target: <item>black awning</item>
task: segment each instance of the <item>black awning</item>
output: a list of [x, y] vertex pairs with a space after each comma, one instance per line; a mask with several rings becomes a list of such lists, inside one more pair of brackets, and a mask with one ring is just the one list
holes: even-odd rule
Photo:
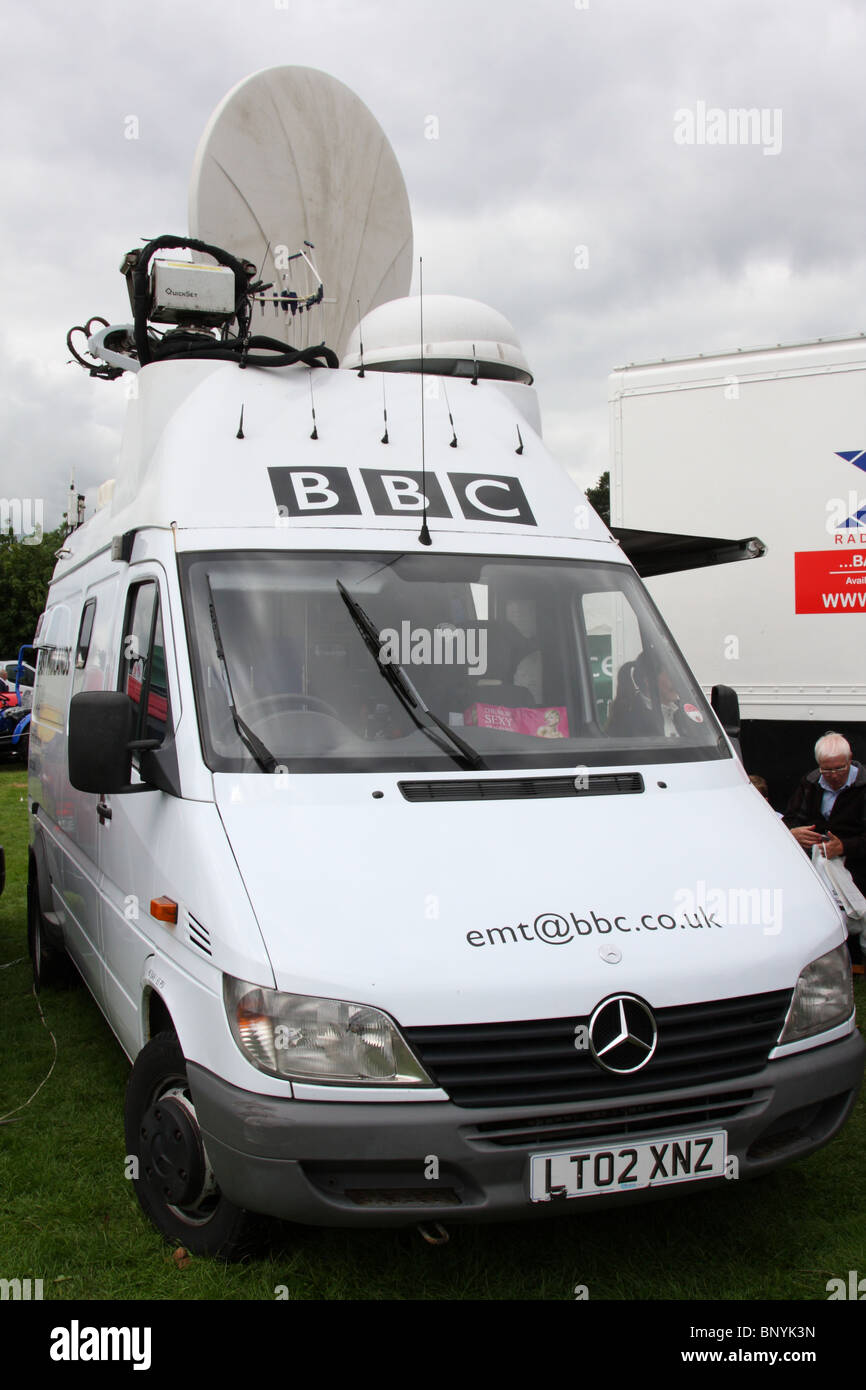
[[612, 526], [610, 530], [642, 578], [731, 562], [759, 558], [766, 553], [766, 545], [757, 537], [735, 540], [713, 537], [684, 535]]

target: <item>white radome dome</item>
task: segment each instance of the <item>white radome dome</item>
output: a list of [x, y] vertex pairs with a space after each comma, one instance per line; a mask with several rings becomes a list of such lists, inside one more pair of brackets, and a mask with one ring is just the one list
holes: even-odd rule
[[[502, 313], [476, 300], [449, 295], [425, 295], [423, 302], [424, 338], [424, 370], [439, 375], [472, 376], [477, 362], [479, 377], [531, 383], [532, 375], [513, 327]], [[390, 301], [372, 310], [350, 334], [341, 363], [342, 368], [358, 369], [362, 366], [360, 345], [363, 341], [363, 364], [365, 368], [395, 371], [420, 371], [420, 297], [414, 296]]]

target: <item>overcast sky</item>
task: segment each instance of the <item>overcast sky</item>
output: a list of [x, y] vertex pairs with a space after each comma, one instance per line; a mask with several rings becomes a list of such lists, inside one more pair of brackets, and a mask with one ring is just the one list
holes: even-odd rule
[[[130, 317], [119, 259], [143, 237], [187, 232], [187, 185], [193, 153], [210, 113], [228, 89], [259, 68], [293, 63], [327, 71], [355, 90], [383, 126], [403, 170], [413, 211], [416, 253], [424, 256], [425, 291], [466, 295], [488, 302], [511, 318], [536, 377], [547, 444], [582, 485], [592, 484], [608, 464], [607, 374], [628, 362], [858, 333], [866, 327], [863, 74], [866, 57], [866, 6], [856, 0], [391, 0], [152, 0], [140, 7], [101, 0], [71, 6], [67, 0], [7, 0], [2, 20], [2, 293], [0, 360], [3, 440], [0, 495], [44, 497], [46, 527], [60, 521], [71, 471], [91, 503], [99, 481], [114, 475], [124, 403], [123, 384], [98, 382], [67, 361], [66, 330], [96, 313], [121, 323]], [[765, 131], [754, 143], [702, 143], [701, 111], [763, 110]], [[138, 139], [126, 139], [130, 115], [138, 119]]]

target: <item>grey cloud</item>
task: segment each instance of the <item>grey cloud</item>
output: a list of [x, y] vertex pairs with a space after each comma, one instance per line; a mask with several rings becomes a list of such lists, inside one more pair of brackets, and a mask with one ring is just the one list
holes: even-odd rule
[[[226, 91], [251, 71], [281, 62], [323, 67], [358, 92], [384, 126], [405, 172], [429, 292], [460, 293], [492, 303], [513, 319], [536, 374], [552, 446], [568, 466], [591, 474], [606, 454], [606, 373], [620, 363], [774, 341], [797, 341], [855, 329], [866, 282], [862, 181], [864, 130], [860, 109], [866, 14], [844, 0], [765, 0], [698, 6], [686, 0], [593, 0], [582, 10], [568, 0], [436, 0], [436, 4], [329, 0], [283, 7], [265, 0], [152, 0], [143, 11], [106, 3], [79, 8], [47, 0], [38, 7], [16, 6], [3, 36], [8, 68], [0, 105], [4, 131], [2, 235], [6, 402], [0, 492], [8, 492], [16, 458], [27, 457], [46, 494], [63, 498], [72, 462], [89, 489], [112, 471], [120, 417], [117, 390], [64, 369], [66, 329], [94, 312], [122, 321], [129, 313], [118, 260], [141, 237], [185, 229], [187, 174], [203, 124]], [[675, 112], [705, 105], [782, 110], [782, 148], [775, 157], [749, 146], [681, 146], [673, 139]], [[139, 140], [124, 139], [126, 116], [139, 120]], [[574, 267], [575, 246], [587, 245], [589, 268]], [[439, 118], [438, 140], [424, 138], [429, 114]]]

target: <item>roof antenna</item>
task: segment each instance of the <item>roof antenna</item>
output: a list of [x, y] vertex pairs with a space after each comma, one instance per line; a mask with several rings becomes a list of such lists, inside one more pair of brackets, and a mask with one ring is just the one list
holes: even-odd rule
[[516, 426], [519, 445], [515, 450], [515, 454], [522, 455], [524, 450], [524, 446], [519, 428], [519, 426]]
[[[257, 277], [257, 282], [261, 285], [264, 268], [271, 245], [270, 240], [268, 240]], [[279, 316], [279, 305], [277, 301], [276, 287], [274, 285], [274, 308], [275, 316]], [[252, 304], [250, 307], [250, 319], [252, 319]], [[262, 303], [262, 313], [264, 316], [264, 306]]]
[[237, 431], [236, 438], [241, 440], [245, 438], [243, 429], [244, 407], [242, 402], [240, 413], [239, 427]]
[[359, 334], [360, 356], [360, 369], [358, 373], [358, 379], [365, 377], [363, 342], [361, 334], [361, 325], [360, 302], [359, 298], [356, 302], [358, 306], [358, 320]]
[[446, 390], [443, 383], [443, 389], [449, 421], [452, 429], [452, 439], [448, 447], [457, 448], [458, 444], [453, 418]]
[[312, 371], [311, 369], [309, 381], [310, 385], [311, 408], [313, 427], [310, 437], [311, 440], [318, 440], [319, 436], [317, 430], [312, 381]]
[[421, 395], [421, 442], [422, 464], [422, 489], [423, 503], [422, 524], [418, 539], [421, 544], [427, 546], [432, 544], [427, 518], [425, 439], [424, 373], [424, 342], [423, 319], [423, 258], [419, 256], [419, 295], [420, 317], [420, 373]]
[[[261, 285], [264, 269], [271, 246], [270, 240], [268, 240], [258, 272], [257, 278], [257, 282]], [[276, 285], [274, 285], [274, 295], [273, 297], [275, 317], [279, 317], [280, 308], [278, 295], [276, 289]], [[264, 303], [261, 304], [262, 314], [264, 317]]]
[[474, 386], [478, 386], [478, 364], [477, 357], [476, 346], [473, 342], [474, 374], [470, 384]]
[[383, 411], [385, 430], [380, 442], [383, 444], [389, 444], [389, 439], [386, 404], [384, 373], [382, 379]]

